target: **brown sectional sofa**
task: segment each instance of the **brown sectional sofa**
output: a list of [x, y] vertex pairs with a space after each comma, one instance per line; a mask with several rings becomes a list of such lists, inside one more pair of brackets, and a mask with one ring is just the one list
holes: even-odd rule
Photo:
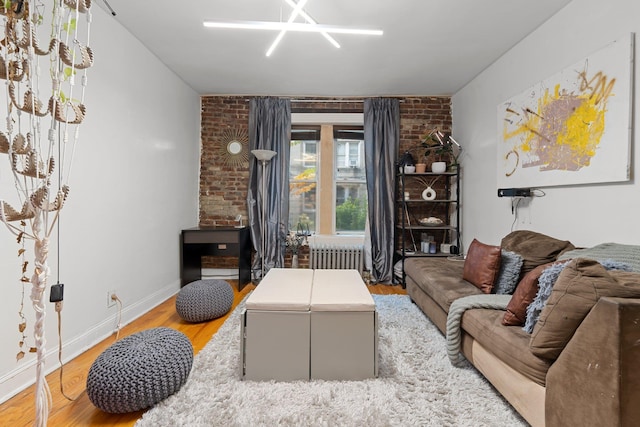
[[[564, 269], [573, 271], [561, 274], [554, 288], [564, 275], [570, 287], [582, 289], [576, 299], [589, 300], [586, 317], [573, 322], [578, 326], [555, 360], [536, 356], [530, 347], [532, 335], [524, 331], [522, 326], [504, 326], [505, 312], [501, 310], [473, 308], [462, 313], [460, 352], [474, 365], [532, 426], [615, 426], [640, 425], [640, 272], [601, 273], [602, 267], [595, 261], [575, 259]], [[410, 297], [442, 332], [446, 335], [448, 311], [453, 301], [461, 297], [484, 294], [479, 287], [462, 278], [465, 273], [465, 260], [450, 258], [409, 258], [404, 263], [407, 291]], [[512, 233], [502, 240], [502, 246], [534, 252], [530, 257], [523, 253], [524, 262], [520, 279], [537, 266], [554, 260], [565, 250], [574, 248], [570, 243], [559, 249], [556, 240], [534, 232], [521, 231]], [[594, 283], [593, 270], [626, 289], [622, 298], [614, 296], [600, 297], [601, 292]], [[555, 312], [552, 316], [543, 310], [539, 322], [544, 318], [551, 326], [553, 315], [558, 316], [558, 310], [567, 310], [569, 318], [574, 310], [562, 304], [555, 304]], [[551, 312], [552, 300], [558, 298], [557, 294], [549, 297], [547, 310]], [[540, 333], [541, 326], [537, 325], [533, 335]]]

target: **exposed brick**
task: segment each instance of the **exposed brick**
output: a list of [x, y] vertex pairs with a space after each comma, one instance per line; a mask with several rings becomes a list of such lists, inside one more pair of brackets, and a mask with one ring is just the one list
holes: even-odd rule
[[[248, 135], [249, 101], [247, 96], [202, 96], [201, 101], [201, 153], [199, 226], [223, 225], [228, 226], [236, 225], [235, 216], [239, 214], [243, 215], [246, 224], [247, 212], [246, 199], [249, 176], [248, 163], [236, 167], [225, 164], [220, 154], [224, 146], [223, 136], [228, 129], [244, 130]], [[400, 96], [400, 133], [399, 154], [419, 146], [421, 135], [435, 127], [444, 132], [451, 132], [451, 97], [425, 96]], [[331, 97], [327, 98], [303, 97], [292, 103], [292, 112], [362, 112], [362, 99]], [[202, 262], [205, 267], [234, 268], [238, 265], [236, 258], [205, 257]], [[308, 250], [302, 249], [299, 257], [300, 267], [308, 266]], [[285, 265], [290, 266], [290, 254], [287, 254]], [[342, 102], [328, 102], [337, 100]]]

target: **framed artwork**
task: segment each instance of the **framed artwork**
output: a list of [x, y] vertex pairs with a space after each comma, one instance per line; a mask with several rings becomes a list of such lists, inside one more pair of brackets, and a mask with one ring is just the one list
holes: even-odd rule
[[524, 92], [498, 105], [498, 141], [497, 145], [498, 169], [497, 183], [499, 188], [536, 187], [625, 181], [630, 179], [630, 167], [633, 55], [634, 33], [615, 41], [581, 61], [540, 82]]

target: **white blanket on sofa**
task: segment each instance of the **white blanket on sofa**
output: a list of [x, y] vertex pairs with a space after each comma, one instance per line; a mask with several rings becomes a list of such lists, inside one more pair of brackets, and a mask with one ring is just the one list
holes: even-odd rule
[[477, 308], [505, 310], [512, 296], [506, 295], [482, 294], [484, 295], [473, 295], [460, 298], [454, 301], [451, 305], [448, 313], [446, 329], [446, 343], [448, 356], [453, 366], [457, 366], [465, 358], [460, 352], [461, 337], [460, 324], [462, 316], [466, 310]]

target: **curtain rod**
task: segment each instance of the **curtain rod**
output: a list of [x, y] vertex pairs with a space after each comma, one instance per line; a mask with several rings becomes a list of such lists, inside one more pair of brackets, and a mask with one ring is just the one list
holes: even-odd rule
[[365, 101], [362, 99], [297, 99], [293, 98], [292, 97], [291, 102], [313, 102], [334, 103], [362, 103]]
[[[292, 97], [291, 102], [314, 102], [335, 103], [363, 103], [365, 99], [297, 99], [293, 98]], [[398, 99], [399, 103], [405, 103], [404, 99]]]
[[[355, 99], [304, 99], [288, 98], [291, 102], [296, 103], [312, 102], [323, 103], [363, 103], [365, 99], [359, 99], [361, 98]], [[406, 101], [403, 99], [398, 99], [399, 103], [403, 103]], [[253, 98], [246, 98], [245, 101], [249, 101]]]

